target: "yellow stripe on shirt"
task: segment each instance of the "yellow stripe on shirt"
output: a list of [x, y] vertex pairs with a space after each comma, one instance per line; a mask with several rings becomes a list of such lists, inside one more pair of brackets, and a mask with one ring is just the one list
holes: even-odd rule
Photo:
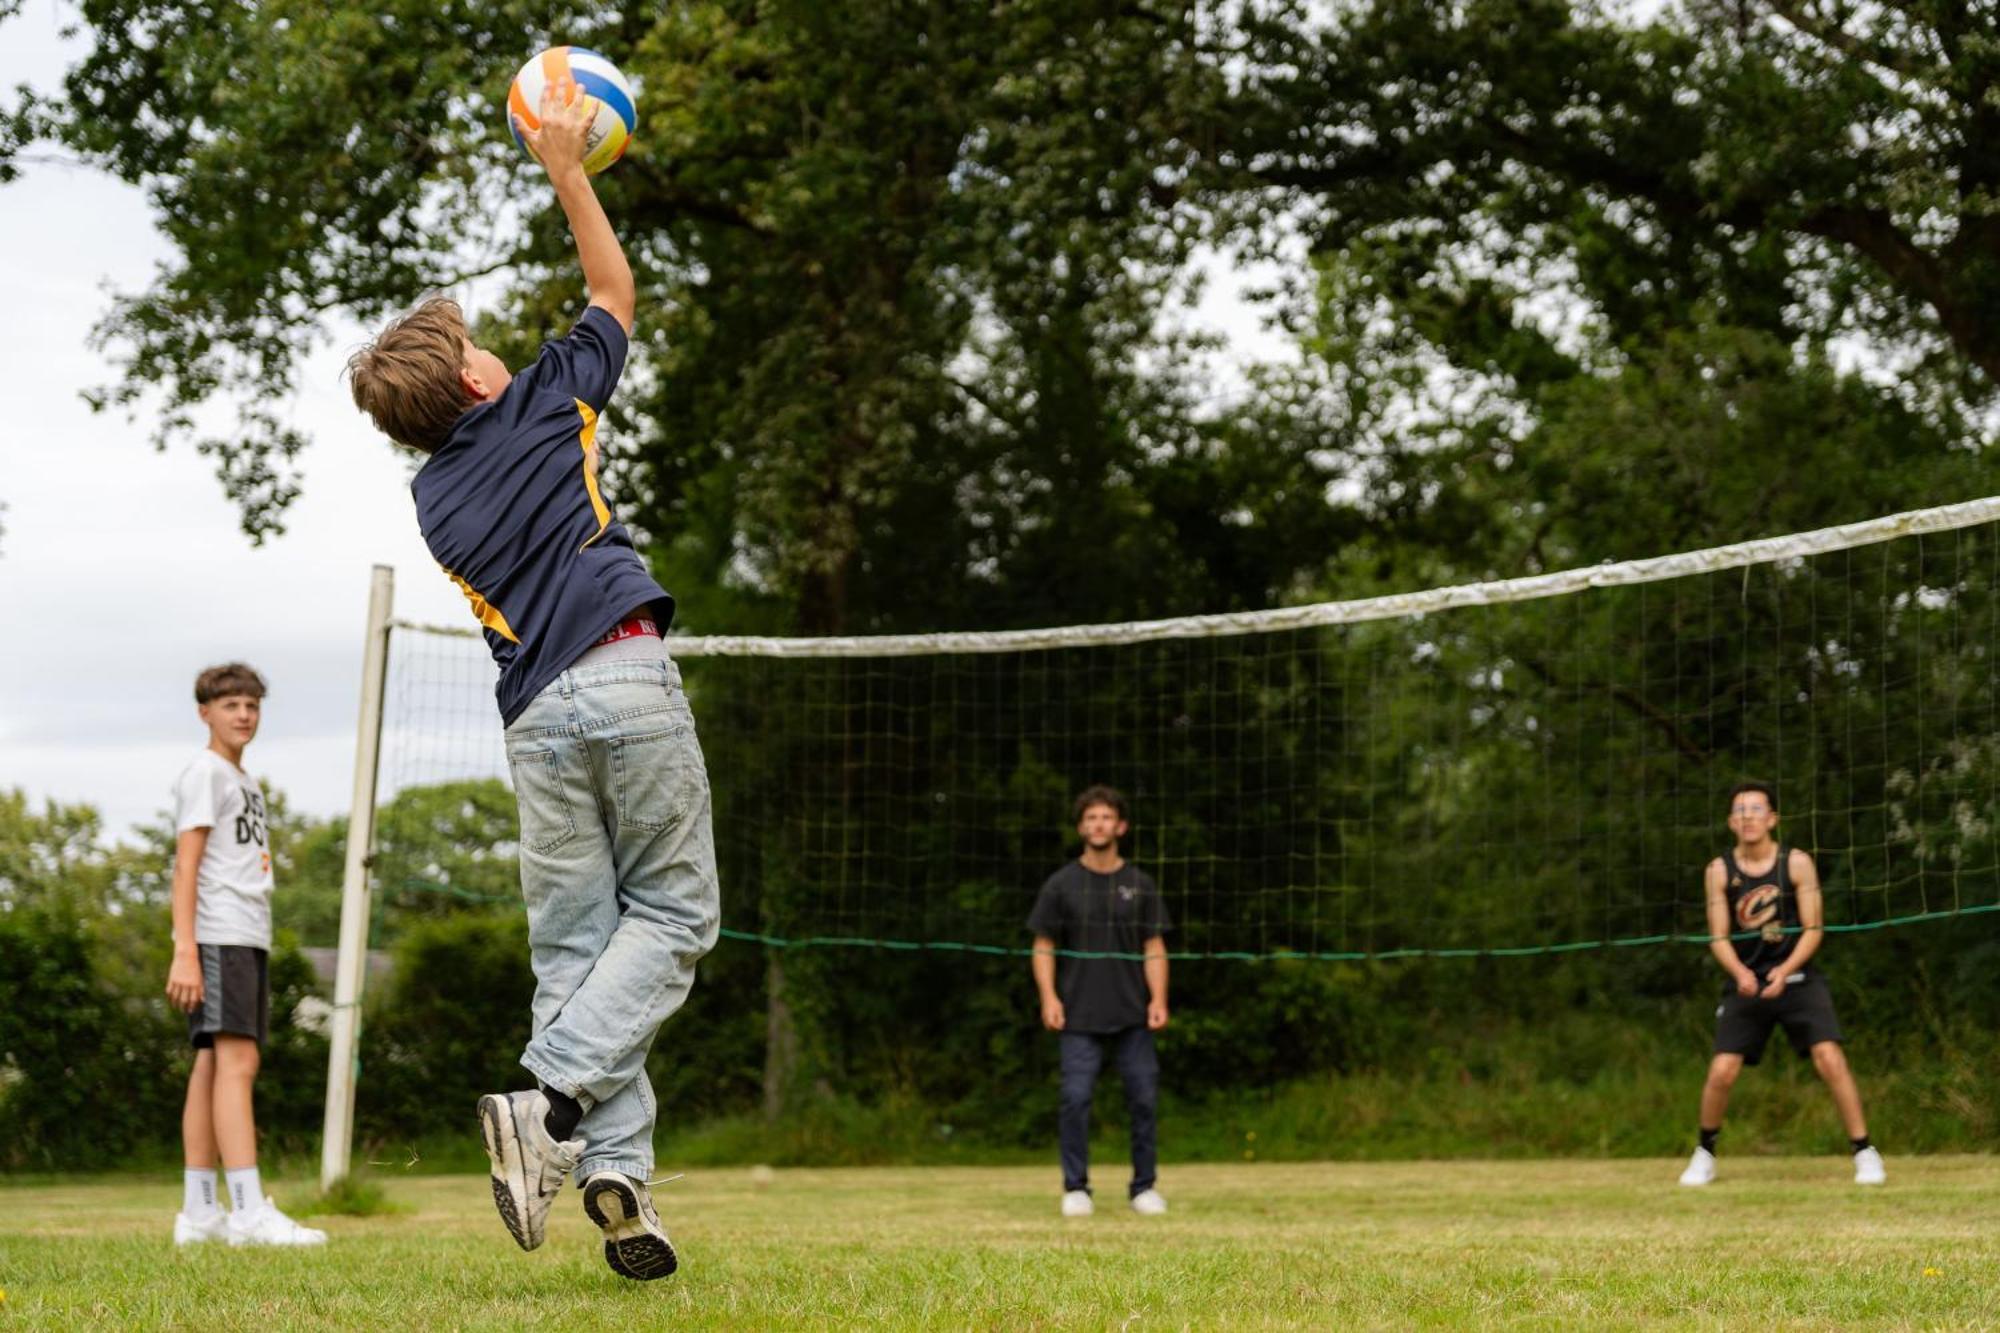
[[448, 577], [467, 597], [475, 616], [483, 626], [494, 631], [509, 641], [518, 644], [520, 641], [500, 609], [489, 602], [457, 574], [445, 568]]
[[583, 475], [585, 487], [598, 525], [596, 530], [579, 548], [579, 553], [600, 538], [608, 528], [611, 521], [610, 511], [601, 497], [597, 477], [598, 454], [595, 442], [595, 431], [598, 419], [597, 413], [581, 399], [574, 400], [583, 422], [579, 437], [583, 456]]

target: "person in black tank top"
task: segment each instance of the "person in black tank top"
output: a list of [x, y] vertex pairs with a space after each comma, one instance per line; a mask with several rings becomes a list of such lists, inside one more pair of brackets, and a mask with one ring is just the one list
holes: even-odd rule
[[[1739, 864], [1733, 851], [1722, 854], [1731, 943], [1738, 960], [1763, 983], [1777, 964], [1790, 958], [1794, 942], [1802, 933], [1797, 898], [1787, 873], [1788, 851], [1780, 842], [1767, 865], [1753, 873]], [[1805, 971], [1802, 961], [1793, 969], [1802, 975]]]
[[1886, 1176], [1880, 1154], [1870, 1143], [1858, 1090], [1845, 1058], [1842, 1033], [1823, 976], [1809, 965], [1823, 940], [1823, 908], [1816, 868], [1808, 853], [1776, 842], [1777, 802], [1769, 785], [1741, 783], [1731, 792], [1728, 825], [1736, 839], [1733, 848], [1709, 863], [1704, 877], [1710, 951], [1730, 979], [1718, 1010], [1714, 1052], [1700, 1100], [1699, 1144], [1679, 1182], [1701, 1187], [1715, 1179], [1715, 1146], [1733, 1086], [1744, 1065], [1759, 1063], [1773, 1028], [1782, 1025], [1795, 1052], [1811, 1061], [1831, 1092], [1853, 1149], [1857, 1184], [1881, 1184]]

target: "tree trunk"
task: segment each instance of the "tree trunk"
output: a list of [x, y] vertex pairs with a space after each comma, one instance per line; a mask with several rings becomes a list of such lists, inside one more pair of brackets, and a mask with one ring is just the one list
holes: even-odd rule
[[766, 1120], [775, 1122], [784, 1109], [796, 1080], [798, 1061], [798, 1038], [785, 987], [784, 950], [771, 945], [767, 950], [767, 1018], [766, 1061], [763, 1080], [763, 1107]]

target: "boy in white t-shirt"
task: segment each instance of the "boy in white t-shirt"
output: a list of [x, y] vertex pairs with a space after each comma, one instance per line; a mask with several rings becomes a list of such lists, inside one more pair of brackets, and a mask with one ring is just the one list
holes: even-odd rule
[[[232, 1245], [323, 1245], [326, 1234], [291, 1221], [263, 1194], [258, 1169], [252, 1091], [268, 1029], [272, 870], [261, 785], [241, 769], [242, 752], [258, 730], [266, 684], [250, 666], [232, 663], [203, 670], [195, 684], [195, 698], [210, 740], [175, 783], [176, 850], [172, 891], [173, 958], [165, 991], [173, 1005], [190, 1013], [190, 1039], [196, 1053], [183, 1112], [185, 1202], [173, 1228], [176, 1245], [226, 1239]], [[225, 1172], [231, 1208], [225, 1215], [218, 1199], [217, 1158]]]

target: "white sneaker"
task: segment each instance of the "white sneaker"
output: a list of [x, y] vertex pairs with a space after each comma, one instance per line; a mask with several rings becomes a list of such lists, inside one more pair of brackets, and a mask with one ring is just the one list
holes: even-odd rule
[[1716, 1173], [1716, 1159], [1714, 1154], [1707, 1149], [1698, 1147], [1693, 1154], [1686, 1168], [1678, 1179], [1681, 1186], [1706, 1186], [1714, 1181]]
[[602, 1171], [591, 1174], [583, 1184], [585, 1212], [605, 1236], [604, 1252], [607, 1264], [619, 1276], [642, 1281], [667, 1277], [677, 1269], [677, 1255], [659, 1219], [646, 1185], [615, 1171]]
[[1160, 1215], [1167, 1212], [1167, 1201], [1156, 1189], [1148, 1189], [1130, 1198], [1130, 1207], [1134, 1212], [1144, 1215]]
[[1878, 1150], [1871, 1146], [1854, 1154], [1855, 1174], [1854, 1180], [1857, 1185], [1880, 1185], [1886, 1182], [1886, 1174], [1884, 1160]]
[[583, 1140], [554, 1141], [544, 1124], [549, 1104], [541, 1090], [483, 1095], [477, 1103], [483, 1138], [491, 1163], [491, 1188], [501, 1218], [521, 1248], [532, 1251], [544, 1242], [547, 1213], [555, 1197], [587, 1147]]
[[179, 1246], [225, 1240], [227, 1236], [228, 1214], [218, 1209], [203, 1217], [194, 1217], [185, 1212], [177, 1213], [174, 1226], [174, 1243]]
[[1094, 1208], [1092, 1196], [1087, 1190], [1068, 1190], [1063, 1196], [1061, 1202], [1061, 1215], [1065, 1217], [1086, 1217], [1092, 1215]]
[[326, 1244], [327, 1234], [323, 1231], [302, 1226], [281, 1212], [269, 1196], [260, 1203], [246, 1210], [229, 1213], [227, 1220], [227, 1238], [230, 1245], [315, 1246]]

